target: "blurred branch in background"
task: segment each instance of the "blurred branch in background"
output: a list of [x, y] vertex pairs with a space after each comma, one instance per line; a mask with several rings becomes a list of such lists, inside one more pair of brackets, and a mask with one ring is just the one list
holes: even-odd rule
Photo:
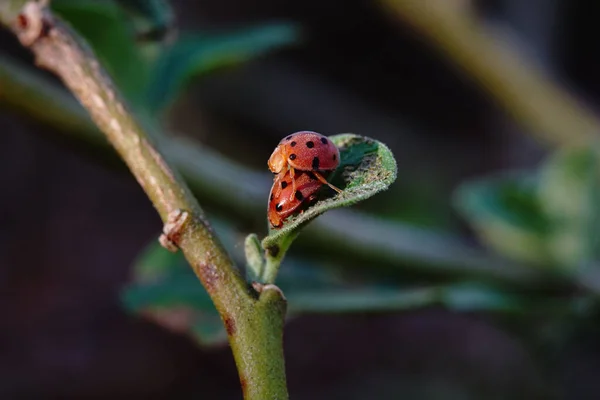
[[[340, 259], [369, 264], [374, 269], [392, 265], [394, 269], [400, 271], [410, 268], [435, 275], [449, 277], [476, 277], [521, 287], [569, 286], [573, 284], [563, 280], [552, 270], [544, 270], [516, 264], [468, 246], [458, 239], [397, 223], [391, 223], [357, 212], [341, 210], [321, 217], [306, 228], [307, 232], [300, 237], [298, 244], [311, 248], [327, 247], [327, 251]], [[182, 138], [164, 138], [160, 144], [194, 191], [203, 201], [220, 206], [241, 219], [260, 226], [265, 224], [266, 201], [265, 196], [271, 182], [270, 174], [256, 172], [225, 158], [198, 144]], [[0, 63], [0, 84], [4, 89], [0, 101], [67, 133], [76, 140], [92, 141], [99, 146], [102, 142], [100, 134], [71, 96], [38, 77], [36, 72], [3, 58]], [[56, 115], [50, 117], [42, 107], [30, 107], [34, 97], [41, 102], [52, 102]], [[101, 147], [108, 153], [110, 149], [106, 145]]]
[[517, 52], [515, 48], [505, 43], [506, 39], [495, 35], [478, 20], [468, 2], [453, 2], [445, 0], [380, 0], [382, 4], [394, 17], [413, 28], [416, 32], [429, 40], [466, 72], [465, 76], [476, 81], [509, 113], [540, 139], [551, 145], [566, 145], [586, 143], [600, 132], [600, 123], [596, 116], [583, 104], [549, 78], [523, 54]]

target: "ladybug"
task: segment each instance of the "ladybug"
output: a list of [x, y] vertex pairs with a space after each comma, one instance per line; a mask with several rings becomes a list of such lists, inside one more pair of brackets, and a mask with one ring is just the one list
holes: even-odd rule
[[310, 204], [317, 198], [316, 193], [324, 184], [311, 172], [301, 171], [295, 175], [296, 188], [294, 189], [292, 183], [291, 171], [287, 171], [276, 175], [273, 185], [271, 189], [267, 214], [270, 223], [273, 228], [280, 228], [285, 220], [291, 215], [300, 210], [301, 206]]
[[290, 135], [281, 140], [273, 152], [268, 161], [269, 168], [273, 173], [278, 174], [289, 171], [292, 185], [292, 189], [290, 192], [290, 201], [294, 195], [296, 186], [296, 170], [301, 171], [311, 171], [320, 182], [327, 185], [339, 193], [343, 192], [328, 182], [323, 176], [320, 171], [332, 171], [336, 169], [340, 162], [340, 157], [339, 150], [331, 140], [325, 136], [315, 132], [309, 131], [301, 131]]

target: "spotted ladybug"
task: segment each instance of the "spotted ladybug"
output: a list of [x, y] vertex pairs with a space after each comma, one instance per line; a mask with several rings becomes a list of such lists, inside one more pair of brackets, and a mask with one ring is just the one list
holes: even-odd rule
[[323, 186], [322, 182], [314, 176], [313, 172], [299, 171], [295, 176], [296, 186], [295, 190], [292, 185], [291, 171], [286, 171], [275, 176], [273, 186], [271, 189], [267, 214], [270, 223], [273, 228], [280, 228], [288, 217], [298, 211], [302, 211], [302, 206], [306, 206], [313, 202], [316, 198], [317, 191]]
[[279, 174], [283, 172], [289, 171], [292, 185], [292, 190], [290, 193], [290, 201], [295, 193], [296, 183], [296, 170], [301, 171], [311, 171], [320, 182], [327, 185], [340, 194], [342, 191], [328, 182], [323, 176], [321, 171], [332, 171], [336, 169], [340, 162], [340, 157], [339, 150], [331, 140], [325, 136], [315, 132], [309, 131], [301, 131], [290, 135], [282, 139], [271, 155], [268, 161], [269, 169], [275, 174]]

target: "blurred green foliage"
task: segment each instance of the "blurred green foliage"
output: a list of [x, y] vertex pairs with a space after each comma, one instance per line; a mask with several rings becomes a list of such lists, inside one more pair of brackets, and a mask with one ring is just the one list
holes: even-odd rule
[[160, 13], [171, 13], [170, 9], [161, 1], [142, 2], [129, 0], [116, 1], [108, 0], [100, 2], [93, 0], [74, 1], [66, 0], [54, 0], [51, 7], [85, 38], [125, 96], [136, 108], [150, 114], [163, 112], [177, 97], [193, 79], [221, 68], [235, 66], [279, 48], [296, 43], [301, 39], [299, 28], [289, 23], [266, 23], [241, 29], [219, 33], [182, 33], [171, 43], [165, 43], [157, 53], [147, 49], [153, 43], [143, 43], [136, 39], [135, 22], [140, 18], [146, 21], [148, 26], [166, 24], [172, 17]]
[[503, 174], [463, 184], [457, 191], [455, 198], [456, 207], [470, 222], [477, 233], [486, 244], [500, 253], [515, 259], [530, 263], [536, 263], [544, 265], [550, 261], [546, 246], [545, 237], [549, 226], [536, 197], [536, 188], [534, 179], [525, 172], [519, 173]]
[[181, 35], [176, 42], [161, 52], [152, 68], [151, 77], [146, 91], [147, 107], [152, 112], [160, 112], [166, 110], [170, 103], [176, 99], [193, 78], [226, 67], [234, 66], [259, 56], [264, 53], [276, 48], [296, 42], [300, 39], [298, 30], [292, 26], [287, 24], [263, 25], [220, 34], [206, 34], [198, 33]]
[[600, 223], [599, 219], [600, 179], [600, 164], [598, 148], [594, 146], [562, 148], [549, 157], [537, 171], [502, 174], [463, 184], [457, 191], [455, 198], [456, 206], [488, 246], [502, 254], [517, 260], [545, 267], [575, 272], [580, 266], [598, 261]]
[[565, 268], [575, 269], [583, 265], [599, 261], [600, 252], [600, 149], [597, 144], [584, 147], [562, 149], [553, 154], [541, 169], [538, 196], [541, 207], [551, 225], [548, 236], [548, 247], [555, 263]]

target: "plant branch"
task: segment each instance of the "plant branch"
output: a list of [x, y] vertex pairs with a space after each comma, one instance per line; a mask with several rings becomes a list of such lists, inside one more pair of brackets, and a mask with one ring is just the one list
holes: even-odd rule
[[493, 36], [476, 18], [469, 7], [457, 6], [461, 3], [444, 0], [379, 0], [393, 16], [411, 27], [420, 35], [426, 38], [450, 59], [460, 67], [485, 90], [489, 92], [498, 104], [525, 126], [542, 141], [557, 145], [584, 144], [595, 137], [600, 129], [600, 123], [595, 115], [573, 96], [554, 82], [523, 55], [502, 42], [502, 38]]
[[177, 171], [171, 168], [150, 138], [158, 137], [148, 127], [144, 126], [136, 119], [91, 51], [69, 27], [52, 14], [43, 2], [26, 2], [18, 16], [13, 15], [16, 1], [1, 0], [0, 5], [0, 19], [15, 32], [21, 43], [34, 53], [37, 65], [55, 73], [88, 111], [92, 119], [116, 149], [152, 202], [164, 223], [172, 223], [173, 216], [187, 216], [179, 228], [170, 237], [182, 250], [191, 266], [211, 297], [225, 324], [240, 376], [246, 399], [287, 398], [282, 345], [282, 333], [286, 302], [278, 290], [266, 290], [259, 295], [248, 287], [221, 244], [215, 236], [198, 203]]

